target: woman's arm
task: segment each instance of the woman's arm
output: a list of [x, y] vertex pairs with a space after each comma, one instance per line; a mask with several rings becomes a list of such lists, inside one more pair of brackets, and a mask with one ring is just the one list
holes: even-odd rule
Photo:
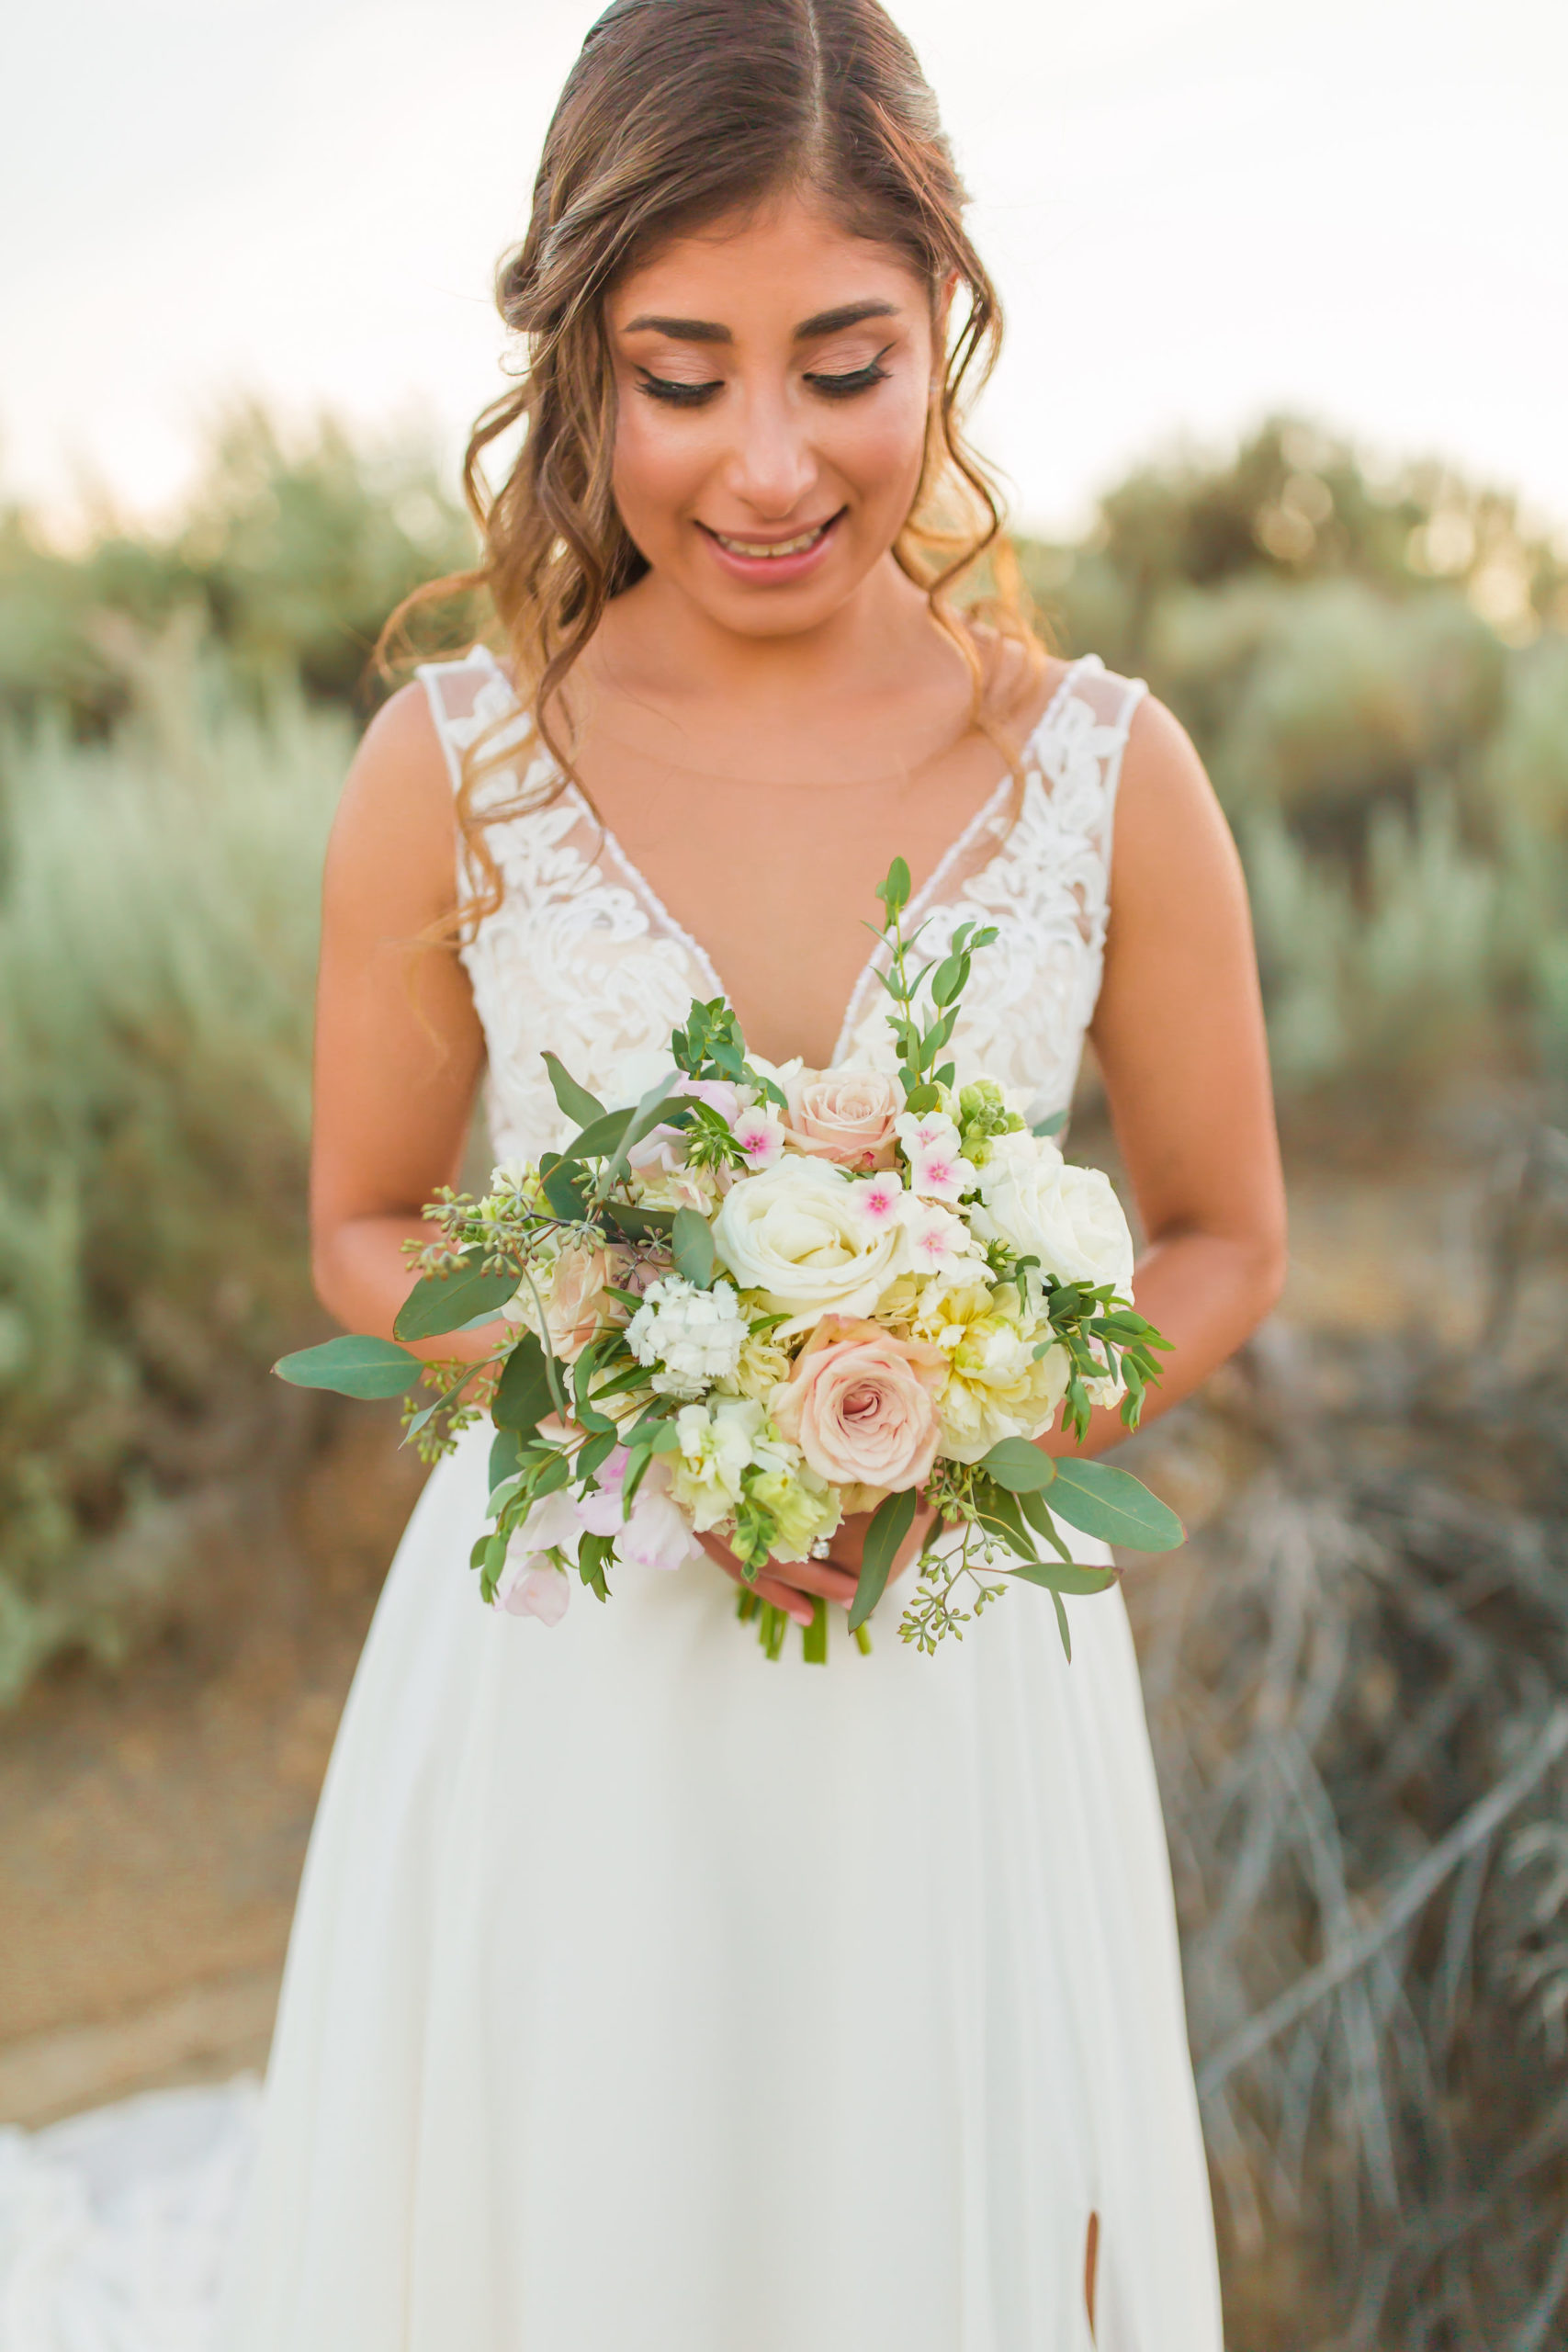
[[[463, 968], [450, 950], [414, 943], [450, 916], [456, 901], [454, 797], [423, 687], [400, 689], [372, 722], [352, 764], [328, 847], [317, 1012], [311, 1189], [312, 1267], [320, 1300], [349, 1329], [386, 1337], [413, 1280], [400, 1246], [408, 1236], [428, 1236], [419, 1213], [439, 1187], [457, 1180], [483, 1055], [482, 1033]], [[483, 1332], [446, 1336], [416, 1351], [426, 1355], [481, 1357], [490, 1352]]]
[[[1173, 1344], [1159, 1382], [1145, 1399], [1145, 1422], [1180, 1400], [1236, 1349], [1278, 1300], [1286, 1268], [1286, 1214], [1261, 1003], [1245, 882], [1235, 847], [1191, 741], [1165, 707], [1150, 700], [1136, 713], [1125, 755], [1111, 875], [1111, 919], [1103, 984], [1090, 1034], [1101, 1067], [1118, 1142], [1147, 1241], [1134, 1281], [1136, 1305]], [[1045, 1442], [1048, 1452], [1099, 1452], [1126, 1433], [1115, 1408], [1096, 1411], [1082, 1448], [1059, 1432]]]

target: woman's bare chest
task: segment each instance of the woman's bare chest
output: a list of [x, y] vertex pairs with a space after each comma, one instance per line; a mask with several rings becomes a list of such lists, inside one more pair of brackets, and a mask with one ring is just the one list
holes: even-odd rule
[[933, 873], [979, 813], [1013, 782], [1000, 751], [976, 735], [946, 755], [905, 772], [787, 779], [788, 745], [780, 745], [782, 777], [732, 777], [684, 761], [652, 758], [602, 737], [581, 762], [581, 780], [619, 846], [650, 892], [704, 951], [756, 1051], [779, 1061], [797, 1053], [817, 1068], [830, 1061], [882, 913], [874, 892], [895, 855], [905, 858], [918, 884]]

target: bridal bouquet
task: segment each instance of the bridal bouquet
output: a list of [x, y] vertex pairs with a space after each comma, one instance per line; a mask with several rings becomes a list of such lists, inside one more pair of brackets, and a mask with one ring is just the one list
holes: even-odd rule
[[[671, 1042], [670, 1072], [633, 1106], [607, 1109], [547, 1054], [556, 1101], [578, 1129], [562, 1150], [496, 1169], [483, 1198], [444, 1193], [425, 1212], [434, 1238], [409, 1247], [419, 1277], [393, 1328], [401, 1341], [502, 1322], [505, 1334], [484, 1363], [424, 1363], [396, 1342], [348, 1336], [282, 1360], [283, 1378], [358, 1396], [404, 1395], [409, 1438], [434, 1459], [485, 1412], [494, 1425], [487, 1529], [472, 1553], [484, 1600], [555, 1623], [577, 1579], [604, 1600], [618, 1565], [674, 1569], [705, 1557], [698, 1535], [721, 1536], [752, 1580], [768, 1563], [821, 1556], [844, 1514], [872, 1510], [850, 1627], [860, 1643], [923, 1496], [937, 1512], [899, 1632], [929, 1653], [1019, 1579], [1049, 1591], [1070, 1658], [1065, 1597], [1106, 1589], [1114, 1571], [1074, 1563], [1058, 1522], [1139, 1549], [1164, 1549], [1182, 1540], [1179, 1521], [1129, 1474], [1091, 1459], [1048, 1456], [1034, 1443], [1057, 1419], [1081, 1438], [1093, 1406], [1116, 1402], [1132, 1428], [1165, 1340], [1131, 1304], [1132, 1244], [1122, 1209], [1101, 1172], [1066, 1164], [1046, 1125], [1032, 1131], [993, 1080], [958, 1085], [948, 1047], [972, 962], [996, 932], [964, 923], [942, 958], [915, 967], [919, 934], [903, 935], [909, 872], [898, 859], [880, 888], [895, 1069], [807, 1070], [752, 1058], [726, 1001], [696, 1002]], [[777, 1657], [789, 1620], [746, 1586], [739, 1608]], [[828, 1608], [818, 1599], [804, 1656], [827, 1658]]]

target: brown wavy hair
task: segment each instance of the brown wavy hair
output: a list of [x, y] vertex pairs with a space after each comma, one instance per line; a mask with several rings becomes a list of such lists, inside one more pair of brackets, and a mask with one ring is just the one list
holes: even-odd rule
[[[875, 0], [615, 0], [591, 28], [563, 88], [546, 137], [526, 236], [498, 269], [497, 307], [521, 350], [513, 384], [478, 419], [466, 452], [463, 488], [483, 547], [476, 568], [415, 592], [389, 620], [380, 652], [419, 605], [462, 592], [483, 591], [494, 610], [518, 689], [557, 772], [529, 806], [555, 797], [573, 773], [561, 691], [610, 601], [649, 569], [621, 522], [611, 488], [617, 399], [602, 313], [608, 290], [669, 238], [761, 207], [793, 189], [807, 192], [850, 232], [898, 250], [928, 287], [934, 318], [950, 280], [957, 283], [919, 489], [893, 553], [967, 665], [972, 684], [971, 723], [997, 743], [1018, 775], [1018, 750], [988, 712], [984, 664], [953, 592], [985, 562], [992, 592], [969, 596], [965, 611], [1038, 655], [994, 483], [964, 437], [963, 417], [997, 359], [1002, 323], [996, 290], [963, 225], [967, 196], [914, 50]], [[484, 828], [525, 804], [475, 796], [505, 756], [479, 738], [468, 756], [457, 805], [477, 894], [459, 915], [466, 925], [499, 904], [500, 882]], [[485, 480], [485, 454], [520, 429], [521, 444], [498, 488]]]

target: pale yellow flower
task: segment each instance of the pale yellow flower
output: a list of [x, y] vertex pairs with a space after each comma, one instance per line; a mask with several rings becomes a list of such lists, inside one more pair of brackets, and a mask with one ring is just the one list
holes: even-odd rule
[[1015, 1286], [978, 1283], [959, 1286], [932, 1283], [926, 1287], [909, 1326], [912, 1335], [942, 1350], [948, 1363], [948, 1379], [937, 1400], [942, 1454], [961, 1462], [976, 1462], [1001, 1438], [1016, 1434], [1033, 1439], [1049, 1427], [1066, 1385], [1070, 1362], [1065, 1349], [1054, 1343], [1037, 1359], [1034, 1351], [1050, 1329], [1026, 1315]]
[[814, 1540], [830, 1534], [840, 1523], [840, 1510], [837, 1493], [803, 1464], [795, 1470], [782, 1468], [759, 1475], [747, 1483], [750, 1498], [772, 1514], [777, 1532], [771, 1549], [774, 1556], [793, 1560], [807, 1559]]
[[775, 1386], [789, 1380], [792, 1365], [789, 1351], [770, 1333], [750, 1336], [743, 1341], [735, 1373], [719, 1385], [747, 1397], [765, 1402]]

